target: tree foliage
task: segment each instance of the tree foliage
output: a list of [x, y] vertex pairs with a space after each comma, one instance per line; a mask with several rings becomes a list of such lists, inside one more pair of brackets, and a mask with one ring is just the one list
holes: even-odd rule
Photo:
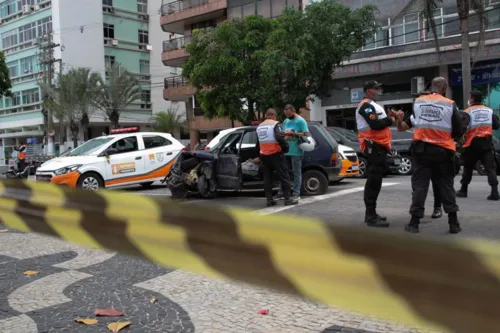
[[192, 41], [186, 48], [191, 55], [183, 69], [183, 75], [189, 78], [192, 85], [199, 90], [196, 96], [207, 118], [222, 117], [227, 117], [233, 120], [248, 122], [254, 118], [254, 105], [261, 103], [259, 99], [259, 89], [262, 85], [262, 57], [256, 55], [257, 52], [265, 48], [266, 41], [274, 28], [275, 22], [259, 16], [252, 15], [243, 19], [229, 19], [214, 29], [206, 31], [194, 31]]
[[183, 73], [199, 91], [197, 97], [205, 114], [209, 119], [218, 116], [249, 123], [255, 116], [254, 105], [260, 112], [271, 106], [281, 108], [289, 102], [297, 107], [304, 106], [307, 97], [312, 94], [321, 97], [327, 95], [334, 68], [362, 46], [367, 38], [373, 36], [376, 30], [375, 14], [376, 8], [372, 6], [365, 6], [360, 9], [352, 10], [343, 5], [326, 0], [308, 5], [304, 11], [287, 8], [281, 17], [274, 19], [266, 19], [260, 16], [249, 16], [243, 19], [231, 19], [210, 31], [196, 31], [187, 49], [191, 56], [183, 68]]
[[113, 63], [115, 64], [106, 66], [107, 80], [100, 77], [99, 82], [99, 88], [100, 95], [96, 100], [98, 108], [104, 111], [111, 123], [113, 128], [118, 128], [120, 115], [131, 103], [141, 98], [141, 89], [138, 81], [134, 76], [118, 63]]
[[266, 85], [264, 89], [275, 106], [281, 108], [286, 104], [292, 104], [298, 109], [305, 104], [306, 98], [311, 95], [315, 95], [321, 98], [328, 95], [334, 69], [363, 46], [366, 40], [374, 34], [377, 28], [375, 18], [376, 8], [372, 6], [365, 6], [359, 9], [353, 10], [341, 4], [329, 1], [322, 1], [308, 5], [304, 11], [287, 8], [282, 16], [277, 18], [277, 26], [268, 39], [266, 49], [261, 53], [264, 59], [263, 71]]
[[5, 96], [11, 96], [11, 90], [12, 86], [6, 61], [5, 56], [3, 52], [0, 52], [0, 97]]
[[154, 115], [152, 121], [153, 119], [153, 127], [155, 131], [167, 133], [172, 133], [176, 131], [181, 129], [185, 124], [184, 117], [178, 113], [178, 108], [170, 108], [165, 111], [160, 112]]

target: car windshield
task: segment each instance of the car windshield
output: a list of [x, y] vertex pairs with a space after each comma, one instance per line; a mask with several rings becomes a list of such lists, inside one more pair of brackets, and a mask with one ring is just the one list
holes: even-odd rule
[[64, 156], [70, 156], [87, 155], [95, 152], [102, 148], [102, 146], [114, 139], [112, 138], [114, 137], [100, 137], [91, 140], [77, 147], [67, 154]]
[[335, 127], [334, 130], [338, 130], [339, 133], [344, 136], [349, 140], [355, 142], [359, 141], [358, 140], [357, 133], [351, 130], [338, 127]]

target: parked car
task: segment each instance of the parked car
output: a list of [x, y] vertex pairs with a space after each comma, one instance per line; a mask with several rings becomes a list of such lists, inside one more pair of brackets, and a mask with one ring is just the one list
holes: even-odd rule
[[[330, 134], [338, 143], [349, 147], [353, 149], [357, 154], [359, 161], [359, 176], [364, 178], [366, 175], [366, 165], [367, 163], [365, 155], [361, 150], [357, 135], [354, 131], [339, 127], [327, 127], [326, 129]], [[401, 157], [396, 149], [392, 149], [387, 155], [388, 173], [399, 173], [399, 170], [401, 162]]]
[[[219, 190], [230, 190], [237, 191], [247, 189], [263, 189], [263, 177], [261, 169], [254, 173], [242, 173], [242, 163], [255, 159], [259, 156], [259, 145], [255, 126], [246, 126], [233, 129], [220, 138], [217, 144], [211, 146], [209, 151], [197, 152], [184, 152], [176, 162], [169, 177], [165, 179], [174, 198], [184, 198], [188, 192], [198, 192], [202, 197], [210, 198]], [[342, 161], [338, 151], [338, 145], [320, 123], [308, 122], [309, 132], [316, 141], [316, 148], [310, 152], [305, 152], [303, 161], [302, 194], [307, 195], [317, 195], [326, 193], [330, 182], [338, 179], [342, 165]]]
[[413, 170], [413, 165], [410, 152], [410, 146], [413, 139], [413, 132], [412, 130], [400, 132], [395, 128], [391, 128], [392, 134], [392, 141], [391, 145], [401, 156], [401, 162], [400, 166], [398, 170], [398, 174], [403, 175], [408, 175], [412, 174]]
[[333, 182], [337, 183], [341, 181], [345, 178], [352, 177], [357, 177], [359, 174], [359, 161], [356, 152], [351, 148], [347, 146], [339, 144], [339, 154], [342, 160], [342, 167], [338, 179]]

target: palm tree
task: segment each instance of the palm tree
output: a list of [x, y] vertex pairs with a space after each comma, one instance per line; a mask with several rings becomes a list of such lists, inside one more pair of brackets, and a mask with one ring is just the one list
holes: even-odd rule
[[87, 68], [80, 68], [69, 71], [68, 73], [76, 88], [76, 97], [77, 103], [76, 105], [79, 122], [84, 133], [84, 141], [88, 141], [88, 128], [90, 124], [90, 119], [95, 111], [98, 109], [98, 103], [95, 102], [100, 96], [100, 90], [99, 85], [101, 76], [98, 73], [94, 72]]
[[[482, 51], [484, 44], [485, 24], [486, 20], [485, 9], [485, 0], [456, 0], [457, 6], [457, 11], [460, 23], [462, 54], [462, 71], [463, 93], [463, 99], [464, 103], [468, 99], [472, 84], [471, 79], [471, 59], [469, 33], [469, 18], [471, 11], [477, 16], [479, 23], [479, 33], [478, 44], [476, 48], [476, 54], [474, 58], [474, 63]], [[439, 58], [440, 51], [438, 37], [434, 15], [434, 11], [440, 7], [438, 6], [443, 4], [443, 0], [423, 0], [423, 16], [427, 23], [427, 28], [432, 31], [436, 45], [436, 49]], [[398, 16], [401, 16], [409, 8], [422, 3], [422, 0], [411, 0], [408, 4]]]
[[120, 65], [116, 63], [112, 65], [106, 65], [106, 73], [107, 79], [105, 82], [101, 77], [99, 82], [100, 90], [100, 96], [96, 101], [98, 106], [108, 117], [114, 129], [119, 128], [119, 119], [122, 112], [132, 103], [141, 98], [141, 89], [138, 81], [133, 75]]
[[184, 116], [177, 114], [178, 108], [174, 109], [175, 108], [170, 108], [165, 111], [160, 112], [153, 116], [153, 127], [155, 131], [167, 133], [172, 133], [176, 131], [181, 129], [185, 125]]

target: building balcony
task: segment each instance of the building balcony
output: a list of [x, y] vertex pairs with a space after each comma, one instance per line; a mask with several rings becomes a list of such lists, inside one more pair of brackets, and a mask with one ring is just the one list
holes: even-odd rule
[[[189, 129], [196, 129], [202, 132], [209, 130], [219, 130], [231, 128], [232, 126], [231, 120], [226, 118], [216, 118], [211, 120], [201, 115], [199, 116], [195, 116], [188, 119], [188, 123]], [[242, 126], [242, 124], [236, 121], [234, 125], [236, 127]]]
[[165, 66], [176, 67], [181, 67], [187, 59], [189, 57], [189, 53], [185, 49], [186, 44], [188, 44], [192, 36], [184, 36], [186, 37], [181, 37], [173, 39], [168, 40], [163, 42], [163, 46], [162, 61]]
[[183, 34], [186, 26], [194, 23], [217, 18], [224, 15], [227, 5], [227, 0], [192, 0], [176, 1], [168, 3], [169, 0], [162, 0], [160, 23], [164, 31], [179, 34]]
[[172, 76], [174, 77], [164, 78], [164, 89], [163, 96], [165, 100], [174, 101], [186, 101], [196, 93], [196, 89], [190, 85], [189, 81], [185, 78], [181, 76]]

